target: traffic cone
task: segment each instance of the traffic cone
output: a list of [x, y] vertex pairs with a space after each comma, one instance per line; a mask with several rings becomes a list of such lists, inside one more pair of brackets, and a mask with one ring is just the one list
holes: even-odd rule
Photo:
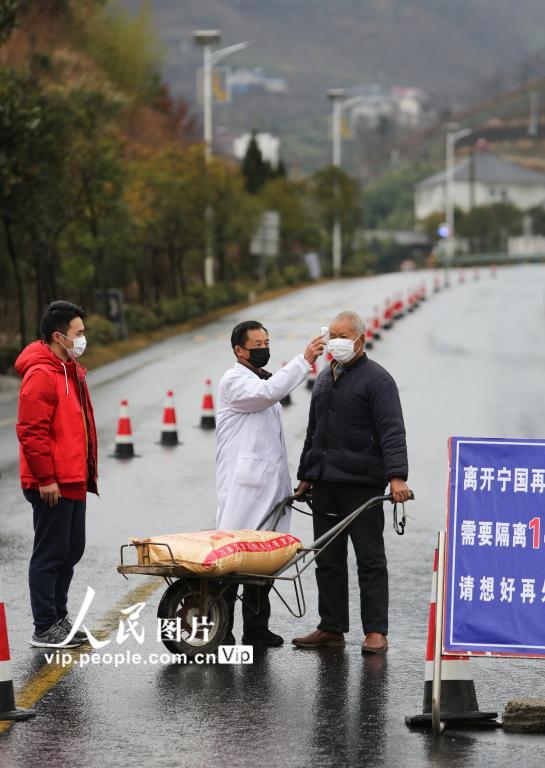
[[212, 383], [210, 379], [205, 380], [206, 390], [202, 402], [201, 411], [200, 428], [207, 430], [211, 430], [216, 428], [215, 412], [212, 392], [211, 387]]
[[169, 390], [167, 393], [164, 406], [163, 417], [159, 444], [166, 446], [173, 446], [181, 444], [178, 437], [175, 408], [174, 403], [174, 392]]
[[306, 386], [309, 391], [312, 391], [316, 379], [318, 374], [318, 369], [316, 363], [312, 363], [311, 368], [309, 372], [307, 377]]
[[381, 328], [380, 311], [380, 307], [375, 307], [375, 314], [372, 323], [372, 328], [375, 340], [379, 340], [381, 336]]
[[114, 453], [109, 456], [112, 457], [122, 459], [137, 457], [134, 448], [131, 425], [128, 409], [128, 402], [125, 398], [120, 404], [117, 432], [115, 440], [115, 448]]
[[16, 707], [12, 677], [8, 633], [4, 602], [0, 594], [0, 720], [12, 720], [19, 721], [28, 719], [34, 717], [37, 713], [32, 709], [25, 709]]
[[374, 335], [373, 330], [370, 323], [369, 325], [368, 323], [366, 331], [365, 343], [365, 347], [370, 350], [373, 349], [374, 343]]
[[382, 325], [384, 329], [390, 329], [393, 324], [393, 305], [388, 298], [385, 301], [385, 307], [383, 315], [383, 320]]
[[[464, 726], [497, 727], [497, 712], [483, 712], [479, 711], [475, 688], [468, 656], [451, 656], [441, 655], [441, 695], [440, 718], [446, 727]], [[432, 695], [436, 616], [438, 549], [435, 549], [432, 585], [429, 610], [428, 637], [426, 652], [424, 692], [422, 714], [405, 717], [406, 725], [410, 727], [431, 727], [432, 719]]]
[[394, 317], [395, 321], [400, 319], [404, 316], [405, 312], [404, 307], [404, 303], [402, 299], [402, 293], [397, 293], [395, 297], [393, 307]]
[[[280, 400], [281, 405], [285, 407], [285, 406], [289, 406], [292, 405], [291, 393], [288, 393], [285, 397]], [[282, 368], [283, 367], [287, 364], [285, 360], [282, 364]]]

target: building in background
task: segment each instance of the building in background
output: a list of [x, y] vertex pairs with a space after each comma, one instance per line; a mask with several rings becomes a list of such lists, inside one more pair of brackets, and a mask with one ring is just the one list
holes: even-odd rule
[[233, 94], [242, 94], [254, 91], [263, 91], [267, 93], [282, 94], [287, 91], [287, 83], [285, 79], [267, 75], [261, 67], [256, 67], [251, 69], [245, 68], [238, 68], [229, 72], [227, 76], [227, 82], [230, 89]]
[[[466, 212], [477, 206], [488, 206], [498, 203], [509, 203], [523, 211], [545, 204], [545, 174], [534, 171], [504, 160], [491, 153], [482, 151], [472, 153], [458, 162], [453, 168], [452, 194], [455, 208]], [[423, 221], [431, 215], [445, 211], [446, 171], [441, 171], [419, 182], [415, 187], [414, 203], [416, 221]]]
[[347, 95], [360, 97], [358, 102], [350, 109], [350, 121], [353, 128], [362, 123], [367, 129], [376, 130], [382, 122], [387, 121], [401, 129], [408, 130], [420, 127], [428, 122], [434, 115], [430, 109], [429, 97], [425, 91], [420, 88], [395, 86], [388, 88], [375, 84], [373, 85], [364, 85], [350, 89]]

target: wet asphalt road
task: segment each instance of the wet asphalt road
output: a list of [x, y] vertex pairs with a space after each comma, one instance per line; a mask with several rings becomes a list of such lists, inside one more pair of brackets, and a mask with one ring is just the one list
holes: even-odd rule
[[[11, 727], [0, 738], [0, 767], [24, 768], [47, 762], [49, 766], [119, 766], [145, 762], [151, 766], [300, 766], [323, 765], [416, 766], [542, 766], [542, 738], [492, 732], [449, 732], [440, 739], [405, 728], [404, 716], [421, 711], [429, 590], [436, 531], [445, 524], [448, 435], [543, 437], [545, 430], [544, 366], [545, 266], [525, 266], [501, 269], [494, 280], [483, 270], [481, 277], [440, 292], [389, 331], [369, 354], [393, 374], [399, 385], [407, 425], [412, 487], [416, 494], [405, 538], [394, 535], [389, 517], [386, 535], [390, 573], [390, 650], [387, 658], [361, 658], [357, 579], [351, 581], [351, 628], [346, 649], [315, 652], [295, 649], [288, 640], [316, 626], [314, 575], [306, 573], [307, 616], [296, 621], [277, 603], [270, 626], [286, 638], [285, 646], [257, 655], [252, 666], [100, 665], [74, 669], [48, 690], [43, 654], [28, 647], [31, 625], [25, 574], [31, 546], [31, 513], [19, 490], [13, 425], [0, 428], [0, 577], [7, 608], [16, 690], [25, 692], [25, 703], [47, 691], [37, 704], [37, 719]], [[227, 338], [234, 323], [252, 316], [266, 324], [271, 334], [272, 370], [304, 348], [305, 341], [342, 308], [358, 309], [366, 319], [392, 293], [415, 283], [415, 276], [397, 274], [318, 286], [240, 312], [97, 371], [89, 376], [101, 444], [101, 497], [88, 502], [88, 545], [71, 588], [72, 614], [76, 614], [88, 584], [97, 591], [88, 618], [92, 629], [117, 627], [119, 609], [144, 598], [126, 590], [145, 587], [146, 580], [134, 575], [128, 584], [116, 571], [119, 545], [130, 537], [213, 527], [215, 507], [214, 470], [215, 435], [197, 428], [204, 379], [210, 375], [215, 384], [232, 359]], [[543, 665], [536, 661], [483, 659], [472, 662], [480, 708], [499, 711], [516, 695], [544, 696]], [[128, 397], [139, 458], [125, 464], [106, 458], [114, 438], [119, 399]], [[284, 415], [286, 442], [294, 476], [303, 439], [310, 393], [300, 387]], [[170, 451], [156, 445], [164, 395], [167, 388], [174, 388], [182, 445]], [[133, 638], [112, 649], [146, 653], [163, 650], [154, 635], [154, 616], [163, 585], [157, 578], [157, 591], [146, 595], [141, 621], [147, 633], [142, 646]], [[292, 531], [306, 542], [312, 539], [309, 519], [296, 515]]]

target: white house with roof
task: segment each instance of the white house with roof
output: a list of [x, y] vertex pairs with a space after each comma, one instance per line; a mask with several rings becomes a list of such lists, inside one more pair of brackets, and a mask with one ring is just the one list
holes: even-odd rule
[[[454, 166], [453, 173], [452, 194], [455, 207], [463, 211], [467, 211], [476, 206], [488, 206], [498, 203], [510, 203], [523, 211], [545, 204], [545, 174], [530, 170], [514, 163], [508, 162], [488, 152], [476, 152], [464, 158]], [[446, 172], [442, 171], [419, 182], [415, 187], [415, 218], [420, 221], [435, 213], [443, 212], [445, 208]]]

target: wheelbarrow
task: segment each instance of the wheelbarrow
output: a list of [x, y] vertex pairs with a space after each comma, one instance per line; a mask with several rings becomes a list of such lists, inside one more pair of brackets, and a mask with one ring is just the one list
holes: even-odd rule
[[[172, 621], [177, 631], [162, 631], [161, 638], [167, 650], [183, 659], [214, 652], [225, 640], [229, 619], [229, 609], [225, 594], [235, 585], [270, 586], [287, 609], [296, 618], [301, 618], [307, 612], [301, 576], [323, 551], [358, 517], [373, 507], [385, 501], [393, 502], [393, 528], [400, 536], [404, 533], [406, 518], [404, 504], [401, 518], [391, 494], [372, 498], [335, 524], [327, 532], [307, 546], [302, 548], [285, 564], [274, 573], [267, 575], [244, 572], [208, 575], [189, 571], [175, 561], [170, 546], [159, 541], [153, 541], [153, 545], [166, 547], [172, 561], [158, 564], [127, 564], [125, 560], [126, 550], [138, 544], [125, 544], [120, 547], [120, 563], [116, 570], [125, 577], [136, 574], [163, 578], [168, 585], [160, 600], [157, 611], [157, 617], [165, 628]], [[282, 500], [263, 518], [257, 530], [274, 530], [288, 507], [303, 514], [312, 514], [296, 506], [296, 501], [305, 501], [312, 506], [310, 493], [301, 497], [289, 496]], [[286, 582], [292, 584], [294, 591], [294, 603], [290, 605], [278, 589], [274, 582]], [[259, 610], [259, 604], [247, 606], [256, 614]]]

